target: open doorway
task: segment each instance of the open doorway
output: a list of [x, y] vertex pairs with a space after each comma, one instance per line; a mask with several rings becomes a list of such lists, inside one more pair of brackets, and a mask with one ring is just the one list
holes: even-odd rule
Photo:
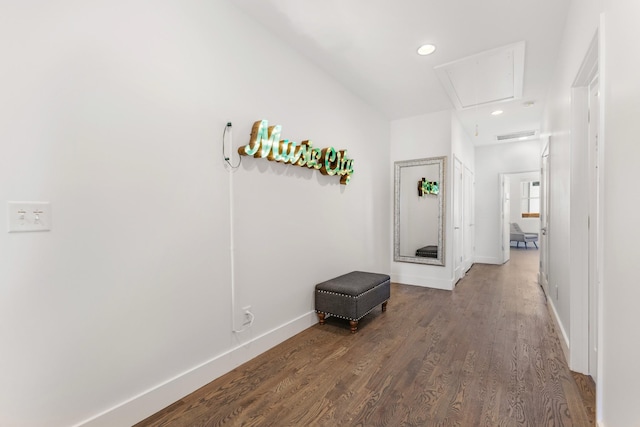
[[508, 262], [511, 249], [520, 250], [538, 250], [538, 245], [533, 238], [520, 242], [511, 239], [511, 224], [517, 224], [526, 235], [540, 235], [540, 206], [541, 202], [540, 171], [525, 171], [523, 172], [500, 174], [501, 216], [502, 244], [502, 263]]
[[548, 243], [550, 227], [549, 222], [549, 208], [550, 194], [549, 190], [550, 172], [550, 159], [549, 142], [550, 138], [546, 137], [543, 141], [544, 148], [541, 157], [541, 184], [540, 188], [541, 192], [540, 219], [540, 253], [538, 281], [548, 299], [549, 293], [549, 266], [550, 248]]
[[600, 102], [599, 37], [598, 32], [593, 39], [572, 87], [572, 129], [571, 212], [570, 231], [572, 248], [571, 267], [571, 277], [570, 366], [572, 370], [590, 375], [596, 384], [598, 383], [599, 295], [601, 283], [602, 265], [601, 243], [602, 239], [601, 213], [603, 204], [602, 183], [602, 170], [603, 160], [599, 137], [602, 113]]

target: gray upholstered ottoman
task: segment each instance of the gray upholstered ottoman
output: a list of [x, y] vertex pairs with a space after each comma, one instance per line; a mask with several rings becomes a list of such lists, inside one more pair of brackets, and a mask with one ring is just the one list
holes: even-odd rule
[[326, 317], [333, 316], [349, 320], [352, 334], [356, 332], [359, 320], [374, 309], [377, 305], [382, 304], [382, 311], [386, 311], [387, 303], [390, 297], [390, 277], [386, 275], [366, 272], [355, 271], [316, 285], [315, 300], [315, 308], [318, 315], [320, 325], [324, 324]]

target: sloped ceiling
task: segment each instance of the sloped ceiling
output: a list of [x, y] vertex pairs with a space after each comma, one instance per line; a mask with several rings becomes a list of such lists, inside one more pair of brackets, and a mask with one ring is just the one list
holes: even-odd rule
[[[459, 118], [477, 145], [497, 143], [496, 135], [539, 128], [549, 80], [555, 65], [570, 0], [403, 0], [392, 2], [384, 0], [233, 0], [243, 11], [254, 18], [258, 25], [263, 25], [390, 119], [396, 119], [456, 108], [438, 77], [436, 67], [499, 48], [523, 42], [525, 46], [522, 93], [520, 97], [495, 103], [487, 103], [458, 111]], [[416, 54], [417, 48], [426, 42], [437, 45], [436, 53], [423, 57]], [[497, 75], [495, 80], [483, 82], [483, 88], [489, 86], [502, 87]], [[490, 114], [495, 108], [505, 111], [499, 117]], [[533, 106], [525, 107], [531, 101]]]

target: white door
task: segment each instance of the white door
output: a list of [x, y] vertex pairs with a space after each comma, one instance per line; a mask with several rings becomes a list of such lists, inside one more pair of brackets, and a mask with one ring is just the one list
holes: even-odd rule
[[453, 207], [454, 249], [454, 282], [456, 282], [464, 276], [463, 263], [463, 212], [462, 208], [463, 198], [463, 178], [462, 165], [459, 159], [454, 157]]
[[464, 251], [463, 268], [465, 272], [470, 269], [474, 262], [475, 253], [474, 204], [474, 175], [472, 171], [465, 166], [464, 169], [464, 192], [463, 215], [464, 227], [463, 231]]
[[501, 205], [502, 252], [502, 263], [506, 263], [510, 258], [510, 202], [510, 194], [511, 182], [510, 177], [504, 174], [500, 174], [500, 181]]
[[540, 214], [541, 226], [539, 239], [540, 251], [540, 260], [539, 283], [548, 297], [549, 273], [549, 247], [548, 243], [549, 237], [549, 180], [550, 176], [549, 167], [549, 144], [547, 138], [547, 142], [541, 158], [541, 196]]
[[599, 221], [598, 212], [598, 203], [600, 191], [599, 185], [598, 162], [599, 107], [599, 83], [597, 75], [589, 87], [589, 208], [588, 235], [589, 243], [588, 247], [589, 303], [589, 373], [597, 383], [597, 336], [598, 302], [597, 298], [598, 292], [598, 256], [597, 258]]

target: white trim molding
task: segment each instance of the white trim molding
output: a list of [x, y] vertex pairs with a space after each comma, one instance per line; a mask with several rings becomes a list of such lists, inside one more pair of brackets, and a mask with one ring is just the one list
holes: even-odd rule
[[444, 290], [453, 290], [454, 286], [453, 279], [441, 279], [429, 277], [421, 276], [417, 276], [402, 274], [391, 274], [391, 281], [395, 283], [425, 287]]
[[76, 427], [109, 427], [117, 425], [132, 425], [154, 414], [189, 394], [282, 342], [319, 322], [314, 310], [302, 315], [295, 319], [235, 347], [200, 364], [109, 409], [73, 426]]
[[558, 337], [564, 354], [567, 361], [569, 360], [570, 350], [570, 341], [568, 336], [561, 322], [560, 322], [558, 314], [552, 300], [548, 298], [547, 303], [548, 310], [555, 326], [556, 330], [560, 332]]

